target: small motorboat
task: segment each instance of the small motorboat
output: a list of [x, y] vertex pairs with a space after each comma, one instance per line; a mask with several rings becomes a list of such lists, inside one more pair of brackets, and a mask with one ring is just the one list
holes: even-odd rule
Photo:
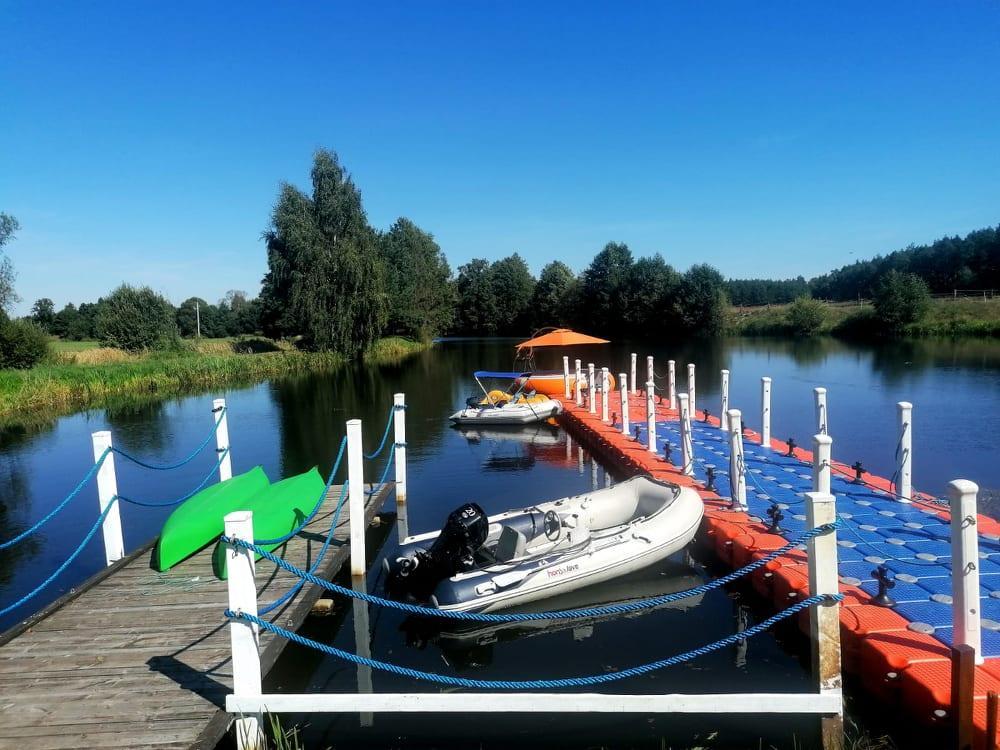
[[[467, 400], [466, 407], [451, 415], [450, 420], [459, 425], [521, 425], [539, 422], [555, 417], [563, 410], [560, 402], [538, 394], [525, 388], [531, 373], [476, 371], [473, 376], [482, 390], [485, 397], [473, 396]], [[482, 379], [503, 379], [513, 381], [507, 391], [489, 390], [482, 383]]]
[[479, 506], [471, 502], [452, 512], [442, 530], [405, 539], [394, 561], [387, 560], [387, 593], [396, 598], [426, 603], [443, 610], [486, 612], [548, 598], [622, 576], [659, 562], [686, 546], [699, 528], [704, 509], [700, 496], [693, 490], [640, 475], [609, 488], [505, 512], [489, 518]]

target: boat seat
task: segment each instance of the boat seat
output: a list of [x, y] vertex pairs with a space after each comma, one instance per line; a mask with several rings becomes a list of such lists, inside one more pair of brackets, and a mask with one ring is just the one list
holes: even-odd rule
[[494, 554], [497, 562], [504, 563], [523, 556], [527, 545], [527, 538], [523, 533], [509, 526], [503, 526]]

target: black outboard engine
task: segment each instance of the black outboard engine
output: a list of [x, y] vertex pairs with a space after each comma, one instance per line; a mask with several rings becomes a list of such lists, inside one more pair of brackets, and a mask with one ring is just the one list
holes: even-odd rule
[[475, 503], [467, 503], [451, 513], [440, 533], [428, 550], [418, 549], [408, 556], [399, 558], [389, 566], [386, 588], [390, 596], [399, 599], [427, 601], [440, 581], [461, 572], [472, 569], [475, 565], [475, 554], [487, 539], [489, 522], [484, 510]]

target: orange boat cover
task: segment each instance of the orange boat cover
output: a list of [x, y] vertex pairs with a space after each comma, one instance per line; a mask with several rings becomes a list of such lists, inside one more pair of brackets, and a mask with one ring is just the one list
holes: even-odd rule
[[589, 344], [603, 344], [611, 343], [607, 340], [576, 332], [569, 329], [556, 329], [550, 332], [517, 344], [518, 349], [529, 347], [562, 346]]

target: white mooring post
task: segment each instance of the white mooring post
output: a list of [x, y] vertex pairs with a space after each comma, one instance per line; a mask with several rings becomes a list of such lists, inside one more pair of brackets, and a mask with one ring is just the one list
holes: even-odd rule
[[[367, 659], [371, 659], [371, 643], [369, 609], [368, 603], [359, 599], [352, 599], [354, 621], [355, 653], [359, 656]], [[357, 669], [358, 694], [373, 694], [373, 684], [372, 667], [359, 665]], [[366, 593], [366, 581], [364, 577], [352, 576], [352, 589], [358, 593]], [[359, 723], [361, 727], [368, 727], [373, 726], [374, 713], [369, 712], [359, 712]]]
[[772, 379], [769, 377], [761, 377], [761, 420], [762, 424], [761, 433], [761, 445], [769, 449], [771, 448], [771, 387]]
[[596, 386], [595, 367], [593, 363], [588, 363], [588, 377], [589, 399], [589, 413], [593, 414], [597, 414], [596, 399]]
[[826, 434], [816, 434], [813, 438], [813, 465], [812, 469], [813, 481], [813, 491], [822, 494], [830, 494], [831, 490], [832, 437]]
[[602, 422], [607, 423], [609, 422], [609, 404], [610, 388], [609, 371], [607, 367], [601, 367], [602, 407]]
[[650, 379], [646, 384], [646, 405], [647, 427], [647, 448], [649, 452], [657, 453], [656, 428], [656, 419], [654, 398], [655, 386], [654, 382]]
[[910, 503], [912, 498], [912, 404], [908, 402], [897, 402], [899, 421], [899, 449], [897, 459], [897, 475], [898, 479], [896, 491], [899, 502]]
[[628, 436], [630, 431], [629, 397], [628, 392], [628, 381], [626, 373], [620, 373], [619, 376], [620, 381], [622, 432], [623, 435]]
[[346, 421], [346, 433], [348, 441], [348, 459], [350, 552], [351, 576], [364, 576], [366, 571], [365, 538], [365, 497], [363, 453], [362, 422], [359, 418]]
[[404, 393], [396, 393], [393, 398], [394, 445], [395, 494], [397, 510], [397, 527], [400, 543], [409, 535], [408, 530], [406, 460], [406, 433], [405, 422], [406, 406]]
[[651, 356], [647, 356], [646, 360], [647, 370], [647, 376], [646, 380], [648, 384], [651, 382], [655, 383], [654, 376], [655, 371], [654, 368], [654, 358]]
[[[229, 625], [232, 655], [233, 696], [258, 696], [262, 694], [262, 685], [258, 626], [243, 620], [231, 619]], [[227, 544], [226, 551], [228, 576], [227, 581], [229, 610], [256, 616], [258, 612], [256, 595], [254, 554], [248, 549]], [[265, 747], [262, 731], [262, 714], [252, 714], [241, 713], [234, 723], [238, 750], [261, 750]], [[254, 538], [252, 515], [251, 511], [237, 511], [224, 516], [225, 533], [229, 537], [252, 543]]]
[[632, 352], [631, 355], [631, 366], [630, 373], [632, 388], [632, 394], [634, 395], [638, 393], [637, 384], [637, 353]]
[[827, 397], [827, 389], [822, 387], [814, 388], [815, 407], [817, 426], [817, 431], [822, 434], [828, 434]]
[[219, 467], [219, 482], [226, 481], [232, 477], [232, 456], [229, 439], [228, 426], [228, 412], [225, 399], [220, 398], [213, 401], [213, 415], [219, 422], [216, 432], [217, 454], [222, 457]]
[[569, 360], [568, 356], [563, 356], [564, 391], [564, 397], [568, 399], [571, 395], [569, 376], [570, 371], [569, 368]]
[[668, 405], [671, 410], [677, 409], [676, 374], [676, 364], [674, 360], [668, 360]]
[[693, 419], [696, 419], [696, 391], [695, 368], [695, 364], [687, 364], [687, 380], [688, 402], [688, 407]]
[[[117, 484], [113, 453], [109, 452], [97, 474], [97, 484], [100, 509], [102, 513], [111, 505], [102, 523], [102, 530], [107, 566], [124, 557], [124, 547], [119, 505], [116, 499], [117, 493]], [[105, 451], [112, 448], [112, 436], [110, 431], [101, 431], [92, 433], [93, 452], [95, 461], [99, 460]]]
[[978, 486], [969, 480], [953, 480], [948, 486], [951, 520], [953, 635], [953, 645], [968, 645], [974, 647], [976, 664], [982, 664], [984, 660], [981, 645], [981, 620], [979, 600], [979, 568], [977, 500]]
[[730, 476], [731, 494], [734, 506], [744, 511], [748, 509], [746, 494], [746, 483], [741, 411], [737, 409], [729, 409], [728, 414], [728, 420], [730, 427]]
[[575, 402], [577, 406], [582, 406], [582, 375], [581, 360], [577, 359], [575, 361]]
[[721, 396], [720, 419], [720, 429], [724, 431], [729, 431], [729, 419], [728, 415], [729, 409], [729, 379], [730, 371], [724, 368], [721, 372]]
[[693, 445], [688, 394], [677, 394], [678, 403], [681, 439], [681, 452], [682, 458], [681, 469], [683, 474], [690, 476], [694, 475]]
[[[844, 745], [839, 601], [831, 601], [811, 607], [810, 628], [812, 655], [812, 670], [818, 681], [818, 691], [821, 696], [836, 696], [838, 708], [837, 712], [821, 717], [822, 748], [840, 750]], [[839, 592], [836, 534], [834, 529], [807, 541], [807, 549], [810, 595], [835, 594]], [[806, 496], [807, 525], [811, 528], [836, 521], [835, 499], [830, 493], [808, 492]]]

